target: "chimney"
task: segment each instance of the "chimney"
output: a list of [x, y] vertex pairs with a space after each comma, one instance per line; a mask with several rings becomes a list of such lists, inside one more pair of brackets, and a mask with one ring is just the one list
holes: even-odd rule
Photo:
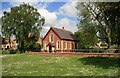
[[62, 27], [62, 30], [64, 30], [64, 27]]

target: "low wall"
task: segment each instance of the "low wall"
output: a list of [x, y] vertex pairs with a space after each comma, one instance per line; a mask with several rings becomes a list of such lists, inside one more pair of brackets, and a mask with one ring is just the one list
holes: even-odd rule
[[85, 56], [92, 57], [92, 56], [96, 57], [100, 56], [101, 57], [117, 57], [118, 58], [119, 57], [120, 59], [120, 53], [83, 53], [77, 52], [79, 53], [74, 52], [70, 53], [71, 52], [67, 53], [59, 53], [61, 52], [57, 53], [53, 53], [39, 52], [26, 52], [29, 54], [36, 54], [46, 56]]
[[[120, 49], [105, 49], [107, 50], [101, 49], [79, 49], [75, 50], [57, 50], [53, 51], [56, 53], [63, 52], [69, 53], [67, 52], [76, 52], [89, 53], [120, 53]], [[49, 52], [47, 50], [43, 50], [40, 52]]]

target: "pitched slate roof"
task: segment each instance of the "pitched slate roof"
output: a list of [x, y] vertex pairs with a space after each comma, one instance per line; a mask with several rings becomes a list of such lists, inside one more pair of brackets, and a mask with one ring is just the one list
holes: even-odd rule
[[73, 33], [67, 30], [63, 29], [56, 28], [54, 27], [49, 28], [52, 29], [61, 39], [72, 40], [77, 40], [77, 39], [73, 34]]

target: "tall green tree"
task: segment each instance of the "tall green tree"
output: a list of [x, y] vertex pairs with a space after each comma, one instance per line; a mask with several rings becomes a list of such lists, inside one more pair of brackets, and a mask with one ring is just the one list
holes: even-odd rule
[[102, 2], [100, 3], [94, 3], [97, 8], [99, 8], [99, 16], [97, 13], [97, 17], [99, 17], [96, 19], [100, 20], [104, 20], [105, 24], [107, 31], [106, 29], [107, 34], [106, 37], [107, 35], [109, 46], [107, 47], [109, 47], [114, 44], [117, 44], [119, 48], [120, 44], [120, 32], [119, 34], [120, 30], [119, 31], [120, 27], [120, 21], [119, 23], [120, 19], [120, 2]]
[[77, 25], [79, 30], [74, 34], [78, 37], [76, 38], [79, 38], [80, 42], [80, 48], [93, 48], [96, 44], [98, 40], [98, 38], [96, 34], [97, 33], [96, 28], [96, 24], [91, 21], [92, 19], [90, 14], [88, 10], [86, 9], [88, 8], [83, 7], [85, 8], [82, 8], [79, 15], [77, 15], [81, 18], [79, 23]]
[[98, 23], [97, 28], [102, 35], [106, 37], [108, 45], [108, 47], [109, 49], [111, 45], [116, 44], [117, 44], [119, 48], [120, 42], [120, 33], [119, 35], [120, 29], [119, 31], [120, 25], [120, 21], [119, 23], [120, 19], [120, 2], [89, 2], [85, 3], [78, 3], [77, 6], [79, 11], [81, 8], [82, 7], [78, 7], [81, 5], [86, 8], [87, 8], [87, 9], [91, 15], [94, 20], [94, 23], [95, 21], [97, 25]]
[[45, 19], [41, 17], [41, 16], [37, 10], [37, 9], [32, 6], [28, 4], [23, 3], [23, 4], [20, 5], [12, 8], [11, 7], [10, 12], [6, 12], [5, 10], [4, 15], [3, 17], [2, 15], [2, 31], [3, 35], [5, 35], [9, 36], [10, 39], [11, 35], [15, 35], [17, 42], [18, 40], [19, 46], [19, 50], [23, 51], [27, 50], [25, 48], [25, 45], [28, 46], [24, 43], [29, 41], [26, 40], [28, 40], [28, 36], [31, 34], [33, 34], [35, 37], [33, 41], [37, 41], [36, 40], [39, 36], [40, 31], [43, 25], [44, 25]]

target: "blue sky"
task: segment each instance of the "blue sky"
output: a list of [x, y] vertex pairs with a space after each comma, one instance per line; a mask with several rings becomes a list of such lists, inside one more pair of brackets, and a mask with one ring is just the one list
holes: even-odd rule
[[48, 11], [52, 12], [56, 11], [67, 2], [50, 2], [49, 6], [47, 8]]
[[[75, 4], [77, 3], [73, 2], [53, 2], [55, 1], [47, 2], [41, 2], [32, 0], [32, 2], [27, 1], [24, 3], [28, 3], [38, 9], [38, 11], [42, 16], [43, 17], [46, 19], [45, 24], [43, 27], [42, 32], [41, 30], [41, 34], [43, 37], [51, 26], [59, 28], [62, 28], [64, 26], [65, 29], [73, 32], [77, 31], [77, 26], [76, 28], [77, 20], [77, 15], [76, 17], [77, 10], [75, 8]], [[15, 0], [11, 0], [11, 3], [10, 1], [4, 2], [2, 2], [2, 8], [0, 10], [0, 18], [3, 14], [1, 13], [4, 11], [10, 11], [11, 6], [12, 7], [19, 6], [21, 4], [21, 0], [20, 2]], [[23, 3], [25, 0], [22, 0]]]

